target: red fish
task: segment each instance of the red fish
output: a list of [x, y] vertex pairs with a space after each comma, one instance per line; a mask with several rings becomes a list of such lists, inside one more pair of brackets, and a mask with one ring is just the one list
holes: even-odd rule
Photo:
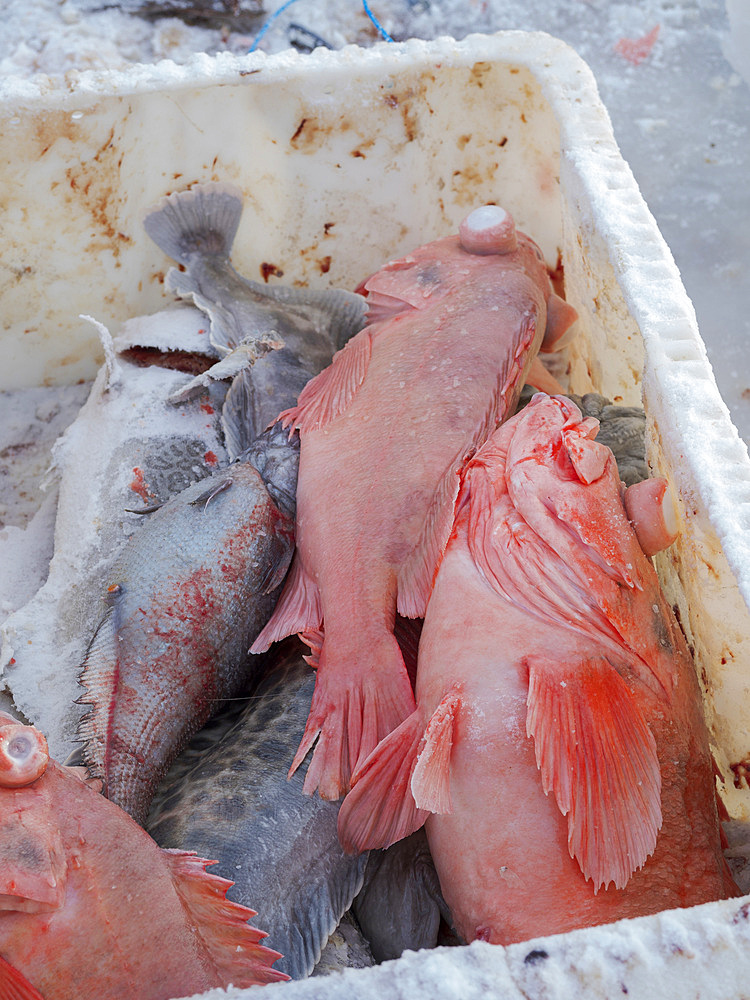
[[[502, 944], [733, 895], [737, 892], [722, 856], [712, 763], [697, 678], [684, 639], [624, 507], [613, 453], [593, 440], [598, 424], [565, 398], [536, 395], [527, 408], [501, 427], [465, 468], [453, 531], [431, 593], [419, 649], [415, 712], [381, 744], [360, 769], [340, 810], [339, 833], [347, 849], [385, 846], [425, 824], [442, 889], [460, 934], [468, 941], [479, 938]], [[670, 543], [675, 534], [662, 515], [663, 487], [633, 487], [629, 505], [646, 531], [650, 549]]]
[[388, 264], [366, 281], [370, 322], [299, 395], [298, 405], [279, 417], [300, 430], [301, 450], [297, 497], [297, 554], [276, 612], [251, 649], [257, 652], [292, 632], [324, 631], [310, 716], [292, 771], [318, 738], [304, 789], [334, 800], [348, 790], [351, 770], [414, 709], [413, 693], [393, 631], [395, 613], [422, 618], [435, 567], [449, 534], [459, 472], [466, 459], [515, 407], [526, 374], [544, 338], [552, 344], [573, 322], [576, 312], [554, 293], [538, 246], [516, 228], [510, 215], [497, 206], [483, 206], [464, 219], [458, 235], [440, 239]]
[[288, 979], [270, 966], [280, 955], [259, 943], [267, 935], [246, 923], [255, 912], [224, 898], [231, 882], [205, 872], [206, 862], [190, 852], [163, 850], [125, 813], [66, 768], [49, 760], [45, 738], [34, 728], [19, 724], [0, 712], [0, 997], [26, 1000], [160, 1000], [197, 993], [213, 987], [248, 986]]

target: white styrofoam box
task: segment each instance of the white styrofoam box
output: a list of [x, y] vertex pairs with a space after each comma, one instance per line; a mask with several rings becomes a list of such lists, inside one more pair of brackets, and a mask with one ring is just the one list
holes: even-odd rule
[[[504, 32], [496, 35], [315, 52], [309, 56], [198, 57], [188, 65], [139, 66], [125, 73], [70, 73], [64, 89], [43, 78], [0, 82], [0, 194], [3, 260], [0, 276], [2, 387], [63, 383], [92, 376], [99, 362], [98, 343], [78, 314], [92, 314], [112, 328], [129, 316], [155, 311], [171, 299], [162, 290], [167, 261], [141, 229], [142, 215], [160, 196], [203, 180], [229, 180], [242, 189], [247, 203], [232, 257], [241, 274], [289, 283], [352, 287], [386, 260], [453, 230], [472, 207], [487, 201], [501, 203], [542, 247], [550, 265], [563, 264], [567, 297], [580, 312], [579, 334], [568, 350], [570, 387], [576, 393], [596, 389], [618, 402], [645, 404], [649, 420], [649, 459], [655, 472], [667, 476], [679, 501], [682, 536], [657, 562], [662, 581], [688, 635], [704, 690], [725, 802], [734, 818], [750, 820], [750, 794], [738, 768], [750, 755], [750, 461], [717, 390], [689, 301], [673, 260], [619, 152], [589, 69], [566, 45], [543, 34]], [[722, 948], [747, 975], [748, 948], [737, 943], [747, 914], [732, 901], [683, 912], [691, 955], [711, 957]], [[681, 985], [679, 996], [697, 996], [683, 949], [667, 953], [645, 943], [637, 959], [647, 971], [650, 954]], [[644, 942], [660, 939], [666, 915], [640, 920]], [[381, 980], [382, 970], [364, 970], [349, 988], [359, 995]], [[282, 986], [289, 996], [328, 993], [320, 982]], [[409, 956], [408, 968], [424, 961], [426, 985], [437, 958]], [[397, 962], [394, 969], [387, 995], [399, 995]], [[561, 995], [552, 981], [532, 995]]]

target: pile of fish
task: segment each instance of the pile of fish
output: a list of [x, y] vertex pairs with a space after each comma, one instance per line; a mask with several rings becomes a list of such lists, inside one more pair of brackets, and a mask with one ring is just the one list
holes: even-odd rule
[[[386, 264], [353, 292], [268, 287], [239, 276], [229, 261], [243, 200], [230, 186], [216, 184], [169, 196], [146, 217], [146, 231], [180, 267], [167, 274], [167, 287], [191, 303], [127, 327], [116, 343], [101, 329], [107, 362], [82, 413], [55, 451], [62, 473], [55, 552], [46, 586], [3, 625], [6, 682], [33, 727], [0, 719], [0, 996], [52, 999], [69, 995], [168, 998], [220, 985], [260, 983], [312, 975], [337, 927], [351, 965], [397, 957], [405, 949], [480, 939], [503, 943], [736, 894], [722, 853], [711, 757], [694, 666], [649, 558], [675, 540], [676, 523], [665, 481], [647, 478], [643, 410], [615, 407], [601, 396], [567, 397], [536, 356], [566, 343], [577, 315], [552, 286], [541, 252], [498, 205], [473, 210], [458, 231]], [[81, 887], [94, 891], [124, 946], [106, 971], [96, 958], [113, 947], [88, 929], [110, 921], [81, 907]], [[130, 902], [172, 929], [182, 951], [166, 962], [152, 923], [145, 939]], [[91, 515], [82, 522], [76, 486], [88, 478], [100, 485]], [[170, 489], [156, 474], [169, 452], [188, 481]], [[91, 427], [117, 426], [116, 447], [91, 449]], [[74, 925], [89, 951], [56, 946]], [[176, 414], [185, 415], [192, 446], [172, 430]], [[73, 750], [64, 767], [50, 762], [42, 730], [60, 759]], [[125, 882], [138, 888], [137, 901], [121, 899]], [[213, 876], [194, 853], [219, 860]]]

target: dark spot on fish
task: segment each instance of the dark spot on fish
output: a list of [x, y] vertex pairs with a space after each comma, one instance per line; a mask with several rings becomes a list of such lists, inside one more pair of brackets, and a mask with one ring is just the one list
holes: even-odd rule
[[417, 275], [417, 281], [420, 286], [435, 286], [441, 284], [441, 279], [439, 267], [434, 264], [429, 264], [421, 269]]
[[268, 262], [262, 262], [260, 266], [260, 271], [265, 283], [268, 283], [269, 279], [272, 276], [281, 278], [285, 272], [276, 265]]
[[328, 222], [324, 224], [324, 233], [325, 237], [330, 235], [330, 230], [335, 226], [335, 222]]
[[475, 84], [481, 89], [484, 85], [484, 78], [489, 72], [491, 68], [491, 64], [489, 62], [479, 61], [472, 66], [471, 75]]
[[526, 123], [527, 121], [526, 117], [524, 113], [521, 113], [520, 118], [523, 123]]
[[621, 990], [623, 994], [627, 994], [630, 992], [629, 991], [625, 984], [621, 984]]
[[48, 853], [40, 844], [29, 837], [24, 837], [13, 847], [14, 861], [22, 863], [24, 866], [33, 871], [43, 872], [48, 863]]
[[524, 958], [524, 964], [536, 965], [550, 957], [547, 951], [543, 949], [533, 949]]
[[256, 74], [262, 71], [259, 69], [253, 69], [251, 70], [240, 70], [239, 75], [243, 77]]
[[239, 795], [230, 795], [219, 798], [216, 802], [217, 819], [222, 820], [234, 821], [242, 819], [246, 813], [246, 805], [243, 796]]
[[508, 140], [507, 136], [505, 136], [496, 144], [501, 148], [502, 148], [507, 144]]
[[353, 158], [366, 158], [365, 154], [358, 149], [354, 149], [350, 154]]
[[750, 914], [750, 903], [744, 903], [735, 914], [732, 921], [733, 924], [737, 924], [743, 921], [747, 921]]
[[318, 266], [322, 274], [328, 273], [331, 265], [332, 259], [329, 254], [318, 261]]

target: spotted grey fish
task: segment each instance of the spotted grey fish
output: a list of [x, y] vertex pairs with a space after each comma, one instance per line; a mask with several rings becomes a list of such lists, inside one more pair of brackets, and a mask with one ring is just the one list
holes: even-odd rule
[[440, 917], [438, 884], [424, 840], [397, 845], [394, 851], [354, 857], [345, 854], [337, 837], [338, 804], [302, 794], [305, 765], [288, 780], [288, 766], [304, 727], [314, 688], [314, 674], [304, 661], [300, 641], [291, 638], [275, 652], [267, 674], [246, 702], [239, 702], [203, 729], [174, 763], [158, 791], [146, 827], [160, 845], [174, 849], [190, 844], [191, 848], [222, 859], [214, 870], [236, 882], [228, 894], [237, 901], [253, 898], [253, 907], [263, 914], [268, 946], [284, 954], [277, 967], [296, 979], [310, 975], [328, 939], [365, 884], [371, 903], [362, 901], [356, 917], [376, 958], [396, 957], [405, 949], [435, 945]]
[[[368, 307], [363, 297], [340, 289], [315, 290], [261, 284], [239, 275], [230, 262], [230, 254], [242, 212], [242, 193], [225, 183], [210, 183], [169, 195], [144, 217], [144, 227], [155, 243], [184, 269], [173, 268], [166, 274], [165, 287], [181, 297], [192, 301], [210, 318], [210, 340], [220, 361], [170, 397], [177, 403], [203, 388], [211, 378], [233, 377], [225, 408], [224, 427], [227, 450], [233, 458], [244, 448], [243, 442], [260, 434], [284, 408], [293, 404], [308, 381], [331, 362], [332, 356], [363, 326]], [[280, 346], [246, 364], [245, 351], [255, 343]]]

